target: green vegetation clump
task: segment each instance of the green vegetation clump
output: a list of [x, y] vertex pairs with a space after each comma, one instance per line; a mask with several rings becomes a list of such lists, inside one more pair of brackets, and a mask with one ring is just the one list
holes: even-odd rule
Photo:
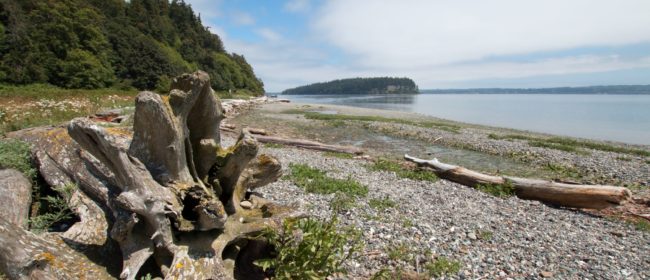
[[284, 148], [285, 146], [281, 144], [275, 143], [266, 143], [265, 142], [264, 147], [269, 148]]
[[434, 182], [438, 180], [438, 177], [432, 172], [423, 169], [411, 168], [403, 166], [398, 163], [384, 158], [381, 158], [377, 160], [368, 168], [373, 171], [382, 171], [395, 172], [398, 177], [424, 181]]
[[337, 192], [330, 202], [329, 204], [331, 210], [338, 212], [349, 210], [353, 208], [354, 208], [356, 200], [355, 197], [342, 192]]
[[650, 232], [650, 222], [646, 220], [642, 219], [640, 219], [634, 222], [634, 224], [636, 229], [640, 231], [643, 231]]
[[509, 197], [515, 195], [515, 189], [511, 182], [507, 181], [503, 184], [479, 184], [475, 186], [476, 189], [483, 192], [490, 194], [494, 196], [502, 198]]
[[545, 167], [547, 169], [551, 171], [561, 177], [568, 178], [572, 178], [577, 179], [581, 177], [579, 170], [573, 167], [555, 164], [551, 163], [547, 163]]
[[327, 157], [331, 157], [343, 159], [353, 159], [354, 157], [354, 155], [346, 153], [334, 152], [325, 152], [323, 155]]
[[395, 207], [398, 204], [387, 196], [380, 199], [370, 199], [368, 203], [370, 207], [374, 208], [378, 210], [384, 210]]
[[542, 147], [572, 152], [584, 152], [578, 148], [580, 148], [627, 154], [639, 156], [650, 156], [650, 151], [640, 149], [621, 147], [602, 143], [590, 142], [592, 141], [579, 140], [563, 137], [552, 137], [548, 138], [511, 134], [502, 135], [490, 134], [487, 136], [491, 139], [500, 140], [523, 140], [528, 141], [528, 144], [532, 146]]
[[46, 231], [50, 229], [55, 225], [70, 219], [74, 216], [71, 209], [69, 207], [68, 203], [72, 196], [73, 191], [78, 187], [74, 184], [67, 184], [62, 186], [56, 187], [53, 189], [61, 196], [47, 196], [41, 199], [45, 202], [42, 213], [42, 214], [34, 216], [29, 220], [30, 228], [33, 231], [38, 233]]
[[382, 94], [387, 93], [391, 94], [414, 93], [418, 93], [419, 91], [417, 86], [414, 81], [408, 78], [401, 78], [379, 77], [377, 78], [360, 78], [344, 79], [321, 83], [316, 83], [285, 90], [281, 93], [286, 95], [295, 94]]
[[262, 236], [274, 247], [274, 258], [258, 260], [254, 263], [266, 272], [272, 274], [272, 279], [326, 279], [334, 274], [345, 275], [343, 264], [350, 259], [361, 249], [361, 232], [348, 228], [339, 228], [336, 216], [328, 221], [321, 221], [311, 218], [296, 220], [285, 220], [281, 231], [277, 232], [270, 229], [264, 232]]
[[329, 194], [339, 192], [354, 196], [366, 196], [368, 192], [368, 188], [350, 178], [344, 180], [340, 179], [335, 179], [327, 176], [325, 172], [315, 168], [310, 167], [304, 164], [289, 164], [292, 173], [287, 177], [298, 186], [305, 189], [307, 192], [323, 194]]
[[434, 121], [413, 121], [404, 119], [394, 118], [389, 118], [377, 116], [348, 115], [338, 114], [323, 114], [316, 112], [304, 112], [305, 118], [310, 119], [328, 121], [361, 121], [395, 123], [410, 125], [428, 128], [434, 128], [451, 132], [458, 133], [461, 128], [460, 126], [442, 122]]
[[31, 148], [29, 144], [20, 140], [8, 139], [0, 140], [0, 169], [15, 169], [19, 171], [32, 181], [36, 180], [37, 171], [32, 164], [31, 157]]
[[456, 261], [450, 260], [445, 257], [440, 256], [433, 261], [425, 265], [425, 268], [430, 276], [435, 277], [441, 277], [445, 275], [449, 275], [459, 273], [461, 266], [460, 262]]
[[55, 1], [27, 0], [6, 0], [0, 2], [0, 78], [0, 83], [17, 84], [49, 83], [64, 88], [104, 88], [114, 86], [122, 88], [135, 87], [139, 89], [167, 89], [173, 76], [201, 69], [210, 74], [213, 89], [219, 90], [244, 89], [258, 94], [263, 93], [263, 84], [255, 75], [252, 68], [242, 55], [226, 52], [221, 39], [204, 26], [200, 18], [184, 0], [167, 1], [153, 0], [77, 0]]

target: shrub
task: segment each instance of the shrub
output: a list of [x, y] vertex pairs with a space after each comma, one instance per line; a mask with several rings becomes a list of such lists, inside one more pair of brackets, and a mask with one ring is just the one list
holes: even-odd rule
[[336, 273], [346, 273], [342, 265], [361, 249], [360, 232], [350, 229], [339, 228], [336, 216], [328, 221], [321, 221], [311, 218], [296, 220], [285, 220], [282, 228], [279, 232], [269, 229], [262, 234], [274, 248], [274, 258], [258, 260], [254, 263], [259, 266], [266, 272], [272, 275], [274, 279], [324, 279]]
[[56, 187], [53, 189], [61, 196], [47, 196], [41, 200], [46, 201], [46, 206], [47, 212], [43, 214], [32, 217], [29, 222], [30, 224], [30, 229], [35, 232], [43, 232], [48, 230], [54, 226], [54, 225], [72, 218], [74, 216], [68, 204], [73, 192], [78, 187], [74, 184], [67, 184], [62, 186]]
[[0, 140], [0, 168], [3, 169], [7, 168], [15, 169], [23, 173], [28, 178], [33, 181], [35, 180], [37, 172], [35, 168], [32, 166], [31, 159], [31, 148], [29, 144], [22, 141], [11, 139], [7, 139], [3, 140]]

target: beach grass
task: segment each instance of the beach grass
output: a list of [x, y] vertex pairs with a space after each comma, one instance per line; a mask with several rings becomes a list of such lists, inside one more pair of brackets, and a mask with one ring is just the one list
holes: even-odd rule
[[499, 135], [494, 133], [488, 135], [488, 138], [496, 140], [521, 140], [528, 141], [528, 144], [532, 146], [549, 148], [559, 150], [570, 152], [584, 153], [585, 151], [580, 149], [589, 149], [610, 152], [649, 157], [650, 155], [650, 151], [647, 150], [617, 146], [604, 143], [599, 143], [590, 141], [574, 139], [565, 137], [539, 137], [514, 134]]

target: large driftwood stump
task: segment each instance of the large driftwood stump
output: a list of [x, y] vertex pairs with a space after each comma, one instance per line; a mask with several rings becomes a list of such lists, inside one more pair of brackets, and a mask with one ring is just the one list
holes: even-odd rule
[[511, 177], [507, 176], [494, 176], [481, 173], [458, 166], [440, 162], [436, 159], [429, 160], [425, 160], [405, 155], [405, 159], [419, 165], [431, 168], [436, 175], [440, 177], [466, 186], [475, 187], [480, 184], [492, 184], [497, 185], [510, 184], [514, 189], [516, 196], [522, 199], [535, 200], [555, 205], [576, 208], [580, 208], [601, 209], [619, 205], [627, 201], [631, 198], [631, 192], [627, 189], [623, 187], [600, 185], [584, 185], [560, 183], [546, 180]]
[[[34, 143], [37, 150], [35, 156], [45, 180], [53, 186], [72, 182], [79, 185], [69, 202], [80, 221], [62, 234], [46, 234], [64, 240], [57, 245], [76, 252], [67, 258], [81, 263], [96, 260], [92, 265], [109, 268], [100, 275], [95, 269], [81, 277], [137, 279], [148, 274], [167, 279], [226, 279], [239, 278], [236, 272], [252, 265], [252, 261], [263, 253], [253, 240], [263, 229], [278, 227], [284, 218], [296, 216], [289, 208], [249, 202], [253, 207], [240, 207], [243, 200], [266, 201], [249, 195], [247, 191], [273, 182], [281, 176], [281, 164], [271, 156], [258, 154], [257, 141], [243, 131], [234, 147], [223, 148], [220, 143], [219, 125], [223, 117], [220, 103], [211, 89], [208, 75], [200, 71], [175, 78], [170, 94], [163, 96], [150, 92], [142, 92], [137, 96], [132, 136], [128, 131], [105, 127], [86, 118], [74, 119], [65, 129], [57, 128], [30, 131], [12, 136]], [[52, 264], [64, 253], [47, 255], [53, 262], [39, 262], [40, 267], [32, 265], [48, 250], [43, 236], [26, 235], [17, 227], [3, 225], [0, 252], [14, 266], [11, 271], [3, 270], [12, 278], [23, 278], [43, 272], [57, 272], [53, 278], [66, 279], [78, 278], [83, 271], [70, 272]], [[33, 243], [35, 247], [23, 251], [11, 241], [11, 236], [22, 236], [20, 242]], [[111, 276], [109, 267], [119, 267]], [[254, 276], [262, 280], [265, 275]]]

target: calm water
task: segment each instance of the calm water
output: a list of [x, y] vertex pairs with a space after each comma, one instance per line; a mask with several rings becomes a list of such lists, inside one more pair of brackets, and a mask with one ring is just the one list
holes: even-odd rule
[[592, 139], [618, 141], [628, 143], [650, 145], [650, 95], [612, 95], [548, 94], [420, 94], [395, 96], [379, 95], [368, 95], [340, 96], [289, 95], [281, 96], [294, 102], [331, 104], [413, 112], [456, 121], [525, 130]]

